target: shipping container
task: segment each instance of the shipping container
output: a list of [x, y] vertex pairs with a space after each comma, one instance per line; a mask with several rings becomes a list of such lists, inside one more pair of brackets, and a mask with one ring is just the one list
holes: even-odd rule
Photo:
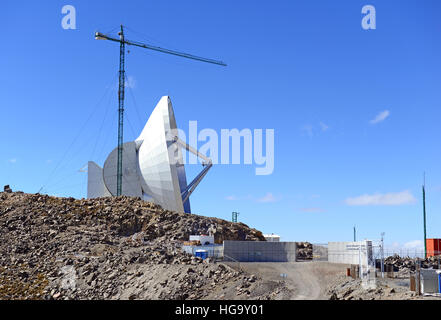
[[427, 257], [441, 255], [441, 239], [426, 239], [426, 243]]

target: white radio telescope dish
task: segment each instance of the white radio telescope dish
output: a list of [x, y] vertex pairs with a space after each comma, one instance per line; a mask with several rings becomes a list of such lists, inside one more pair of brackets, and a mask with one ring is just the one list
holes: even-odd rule
[[[211, 160], [189, 146], [183, 141], [179, 139], [177, 132], [177, 126], [170, 98], [167, 96], [163, 96], [153, 111], [140, 135], [135, 141], [124, 143], [123, 148], [122, 195], [141, 197], [143, 200], [155, 202], [165, 209], [181, 212], [191, 212], [189, 197], [212, 166]], [[115, 196], [117, 183], [117, 147], [106, 158], [103, 169], [93, 162], [88, 163], [88, 198]], [[204, 168], [201, 172], [191, 183], [187, 184], [182, 152], [182, 147], [204, 159]]]

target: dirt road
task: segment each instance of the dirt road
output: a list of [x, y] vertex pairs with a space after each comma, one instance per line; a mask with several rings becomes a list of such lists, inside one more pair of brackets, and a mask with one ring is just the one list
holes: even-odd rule
[[284, 280], [287, 288], [292, 292], [289, 299], [296, 300], [324, 300], [329, 298], [326, 293], [328, 286], [340, 275], [345, 273], [346, 266], [344, 265], [318, 261], [310, 261], [306, 262], [270, 263], [240, 263], [243, 270], [252, 274], [256, 274], [266, 280], [277, 281]]

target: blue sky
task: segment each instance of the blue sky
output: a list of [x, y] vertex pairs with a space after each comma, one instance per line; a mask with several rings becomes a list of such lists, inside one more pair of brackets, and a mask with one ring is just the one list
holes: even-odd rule
[[[220, 165], [213, 168], [191, 198], [192, 212], [231, 220], [231, 211], [240, 211], [239, 220], [266, 233], [279, 233], [283, 240], [303, 240], [318, 242], [352, 240], [352, 226], [356, 225], [359, 238], [377, 238], [384, 231], [388, 245], [414, 247], [422, 237], [421, 179], [426, 171], [428, 237], [441, 237], [440, 103], [441, 99], [441, 3], [437, 1], [224, 1], [194, 1], [3, 1], [0, 13], [2, 31], [1, 88], [0, 185], [10, 184], [13, 189], [34, 193], [44, 186], [43, 192], [63, 196], [86, 197], [87, 173], [78, 172], [90, 159], [102, 164], [116, 143], [118, 46], [114, 43], [94, 40], [94, 31], [115, 33], [120, 24], [127, 25], [127, 38], [226, 61], [227, 69], [132, 47], [125, 63], [131, 87], [126, 94], [125, 142], [136, 138], [160, 97], [170, 94], [179, 126], [186, 131], [190, 120], [197, 120], [199, 128], [212, 128], [219, 131], [223, 128], [275, 129], [275, 169], [272, 175], [256, 177], [254, 165]], [[77, 30], [63, 30], [61, 9], [66, 3], [76, 7]], [[375, 5], [377, 18], [375, 30], [363, 30], [361, 8], [367, 4]], [[187, 166], [188, 176], [194, 177], [200, 166]]]

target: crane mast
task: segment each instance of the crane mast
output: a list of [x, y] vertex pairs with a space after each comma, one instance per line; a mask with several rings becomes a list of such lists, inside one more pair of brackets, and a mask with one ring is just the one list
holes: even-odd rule
[[117, 196], [120, 196], [122, 193], [122, 167], [123, 145], [123, 131], [124, 109], [125, 87], [125, 46], [123, 26], [121, 24], [121, 31], [119, 32], [120, 38], [120, 55], [119, 78], [118, 101], [118, 139], [117, 162]]
[[[108, 40], [120, 43], [120, 53], [119, 76], [118, 103], [118, 138], [117, 161], [117, 196], [122, 195], [122, 172], [123, 150], [123, 134], [124, 112], [125, 84], [125, 45], [131, 45], [143, 48], [173, 55], [208, 63], [224, 66], [226, 66], [225, 62], [201, 57], [190, 54], [142, 43], [125, 39], [123, 26], [122, 24], [119, 34], [119, 38], [114, 38], [102, 33], [98, 32], [95, 33], [95, 40]], [[189, 195], [194, 190], [189, 190]]]

